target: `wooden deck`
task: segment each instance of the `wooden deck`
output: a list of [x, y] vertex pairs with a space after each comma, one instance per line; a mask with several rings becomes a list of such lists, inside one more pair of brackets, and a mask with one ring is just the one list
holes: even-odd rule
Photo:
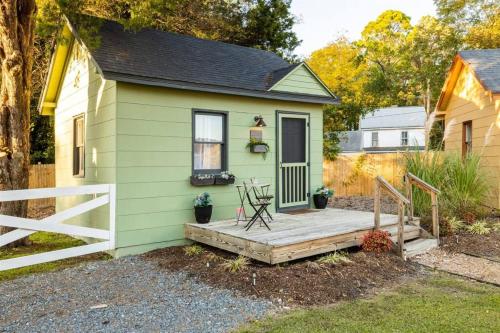
[[[241, 222], [237, 226], [234, 220], [212, 222], [208, 224], [186, 224], [185, 229], [186, 238], [192, 240], [271, 264], [275, 264], [328, 252], [353, 246], [360, 245], [362, 236], [374, 227], [374, 213], [337, 209], [325, 209], [297, 215], [279, 213], [274, 215], [274, 220], [270, 225], [271, 231], [256, 223], [249, 231], [245, 231]], [[381, 228], [390, 232], [392, 236], [396, 236], [397, 215], [381, 214]], [[416, 238], [420, 236], [420, 228], [413, 225], [405, 225], [405, 240]]]

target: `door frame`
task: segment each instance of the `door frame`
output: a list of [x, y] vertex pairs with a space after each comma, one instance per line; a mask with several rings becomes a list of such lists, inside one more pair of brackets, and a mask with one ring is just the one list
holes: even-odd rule
[[[281, 110], [276, 110], [275, 120], [276, 126], [276, 134], [275, 138], [276, 144], [275, 143], [276, 153], [275, 164], [276, 174], [275, 172], [276, 180], [275, 194], [276, 202], [276, 212], [283, 212], [307, 208], [310, 208], [311, 202], [311, 159], [311, 144], [310, 117], [310, 113], [306, 112], [301, 112]], [[307, 204], [299, 205], [296, 206], [280, 207], [280, 201], [279, 190], [281, 185], [279, 181], [280, 177], [280, 162], [279, 160], [281, 147], [280, 146], [280, 142], [281, 128], [279, 119], [280, 115], [287, 115], [285, 114], [296, 115], [300, 115], [307, 116], [306, 124], [307, 128], [306, 142], [307, 150], [307, 159], [309, 164], [307, 170], [307, 180], [308, 184], [307, 193]]]

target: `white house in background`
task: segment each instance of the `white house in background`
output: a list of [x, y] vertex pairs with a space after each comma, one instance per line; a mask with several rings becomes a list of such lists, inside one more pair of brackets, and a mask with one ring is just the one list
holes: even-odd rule
[[412, 106], [410, 107], [391, 107], [378, 109], [368, 114], [360, 120], [359, 131], [352, 131], [341, 134], [341, 139], [340, 144], [342, 152], [348, 153], [349, 152], [364, 151], [368, 153], [389, 152], [393, 152], [405, 150], [423, 150], [425, 147], [425, 129], [426, 115], [424, 107]]

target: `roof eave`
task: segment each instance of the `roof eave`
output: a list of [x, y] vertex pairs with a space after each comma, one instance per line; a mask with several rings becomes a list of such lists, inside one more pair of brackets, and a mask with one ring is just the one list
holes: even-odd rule
[[339, 103], [337, 99], [328, 97], [314, 95], [300, 94], [296, 94], [283, 92], [250, 90], [246, 89], [195, 83], [168, 80], [164, 79], [157, 79], [112, 72], [105, 71], [103, 74], [106, 79], [112, 80], [120, 82], [162, 87], [185, 90], [225, 94], [268, 99], [290, 101], [317, 104], [335, 105]]

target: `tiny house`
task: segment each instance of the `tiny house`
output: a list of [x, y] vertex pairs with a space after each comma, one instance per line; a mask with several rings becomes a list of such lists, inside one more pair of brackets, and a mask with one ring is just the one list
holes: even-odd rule
[[482, 167], [489, 177], [493, 189], [489, 205], [500, 209], [500, 73], [500, 49], [486, 49], [461, 51], [455, 56], [437, 104], [436, 111], [437, 117], [444, 119], [445, 127], [444, 147], [446, 151], [452, 151], [459, 152], [464, 155], [470, 152], [480, 155]]
[[[116, 256], [139, 253], [162, 247], [184, 244], [184, 224], [194, 222], [193, 201], [197, 193], [210, 192], [214, 205], [213, 220], [233, 218], [239, 205], [238, 191], [231, 185], [195, 186], [190, 179], [197, 175], [216, 175], [227, 170], [236, 176], [236, 184], [253, 177], [270, 184], [275, 198], [271, 208], [273, 212], [309, 207], [313, 190], [322, 185], [322, 105], [337, 103], [336, 98], [305, 63], [291, 64], [271, 52], [150, 29], [135, 32], [126, 30], [118, 23], [99, 19], [97, 46], [90, 47], [78, 34], [78, 29], [68, 22], [62, 32], [64, 37], [55, 48], [39, 109], [42, 114], [55, 118], [56, 187], [106, 183], [116, 184]], [[106, 225], [106, 213], [98, 211], [75, 220], [70, 223], [97, 227]], [[251, 151], [247, 146], [251, 138], [266, 143], [269, 147], [267, 154]], [[61, 211], [75, 204], [75, 197], [57, 198], [56, 210]]]

